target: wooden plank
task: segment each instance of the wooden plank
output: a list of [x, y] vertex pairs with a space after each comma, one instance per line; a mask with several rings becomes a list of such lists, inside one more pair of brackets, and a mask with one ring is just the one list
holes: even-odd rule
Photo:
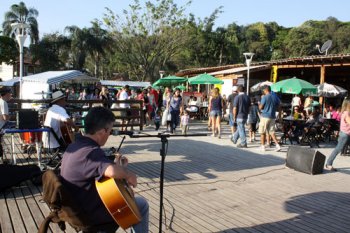
[[8, 207], [9, 213], [11, 220], [13, 228], [13, 232], [20, 233], [25, 233], [26, 231], [24, 227], [23, 227], [24, 225], [22, 217], [19, 209], [18, 208], [15, 198], [15, 197], [12, 192], [12, 189], [10, 193], [9, 191], [6, 196], [7, 205]]
[[22, 220], [22, 227], [25, 228], [26, 232], [33, 232], [37, 231], [37, 227], [34, 220], [33, 216], [31, 214], [30, 210], [27, 205], [26, 200], [27, 197], [28, 197], [28, 199], [32, 198], [31, 195], [29, 196], [25, 196], [22, 194], [21, 189], [25, 188], [25, 183], [22, 183], [18, 188], [14, 188], [12, 189], [13, 191], [14, 197], [16, 201]]
[[0, 195], [0, 210], [1, 208], [0, 215], [0, 232], [6, 233], [7, 232], [12, 232], [14, 231], [13, 228], [9, 210], [6, 202], [6, 193], [1, 192]]

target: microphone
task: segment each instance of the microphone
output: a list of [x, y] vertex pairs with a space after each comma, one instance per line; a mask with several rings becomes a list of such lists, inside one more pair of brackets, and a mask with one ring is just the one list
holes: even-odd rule
[[126, 131], [112, 130], [111, 133], [111, 135], [115, 136], [120, 135], [127, 135], [131, 137], [132, 135], [133, 137], [134, 132], [132, 131]]

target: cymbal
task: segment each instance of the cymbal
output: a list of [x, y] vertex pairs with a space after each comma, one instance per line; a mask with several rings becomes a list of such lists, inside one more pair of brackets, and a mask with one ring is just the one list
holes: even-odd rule
[[41, 91], [43, 92], [37, 92], [33, 94], [38, 94], [42, 95], [47, 94], [52, 94], [52, 92], [47, 92]]

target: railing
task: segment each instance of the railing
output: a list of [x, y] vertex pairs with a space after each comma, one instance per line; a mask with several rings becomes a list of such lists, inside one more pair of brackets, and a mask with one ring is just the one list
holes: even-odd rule
[[[144, 116], [143, 117], [142, 100], [117, 100], [108, 102], [103, 100], [67, 100], [67, 104], [66, 109], [69, 114], [74, 118], [75, 117], [82, 116], [84, 112], [87, 112], [91, 107], [106, 104], [113, 105], [111, 104], [115, 103], [119, 106], [120, 103], [125, 103], [131, 106], [130, 108], [122, 108], [118, 107], [110, 109], [114, 114], [116, 118], [115, 127], [139, 127], [140, 130], [143, 130]], [[9, 109], [11, 116], [11, 120], [16, 120], [16, 112], [24, 108], [31, 108], [39, 111], [39, 115], [41, 112], [44, 117], [50, 103], [49, 99], [34, 100], [12, 99], [9, 102]], [[131, 111], [131, 115], [127, 115], [127, 111]], [[26, 107], [21, 108], [22, 104], [26, 104]]]

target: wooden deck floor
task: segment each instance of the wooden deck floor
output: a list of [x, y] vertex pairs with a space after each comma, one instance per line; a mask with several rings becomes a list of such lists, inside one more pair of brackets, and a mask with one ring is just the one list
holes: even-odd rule
[[[222, 139], [207, 137], [169, 137], [165, 167], [164, 208], [162, 232], [318, 232], [350, 232], [350, 180], [348, 176], [350, 172], [350, 157], [338, 156], [334, 164], [341, 169], [337, 172], [325, 172], [319, 175], [307, 175], [284, 167], [287, 146], [284, 146], [282, 152], [274, 152], [273, 149], [265, 152], [259, 151], [259, 146], [257, 142], [248, 145], [249, 149], [237, 149], [227, 137], [229, 131], [228, 126], [224, 125], [224, 134]], [[148, 199], [150, 206], [150, 232], [159, 232], [159, 182], [161, 159], [159, 152], [161, 145], [159, 138], [126, 138], [122, 147], [121, 152], [129, 158], [130, 168], [138, 174], [139, 184], [136, 189], [137, 195], [141, 195]], [[1, 212], [0, 216], [1, 232], [35, 232], [43, 219], [48, 213], [50, 209], [41, 200], [41, 187], [34, 186], [31, 182], [27, 181], [0, 194], [0, 204]], [[203, 122], [194, 124], [190, 128], [191, 133], [205, 132], [206, 126]], [[106, 147], [118, 147], [121, 137], [111, 137]], [[328, 156], [334, 144], [321, 145], [321, 152]], [[55, 232], [60, 232], [58, 227], [52, 223], [50, 231]], [[151, 133], [153, 129], [147, 128], [144, 132]], [[19, 155], [19, 161], [24, 162], [24, 158]], [[65, 232], [74, 232], [70, 227]], [[35, 159], [28, 162], [35, 162]]]

